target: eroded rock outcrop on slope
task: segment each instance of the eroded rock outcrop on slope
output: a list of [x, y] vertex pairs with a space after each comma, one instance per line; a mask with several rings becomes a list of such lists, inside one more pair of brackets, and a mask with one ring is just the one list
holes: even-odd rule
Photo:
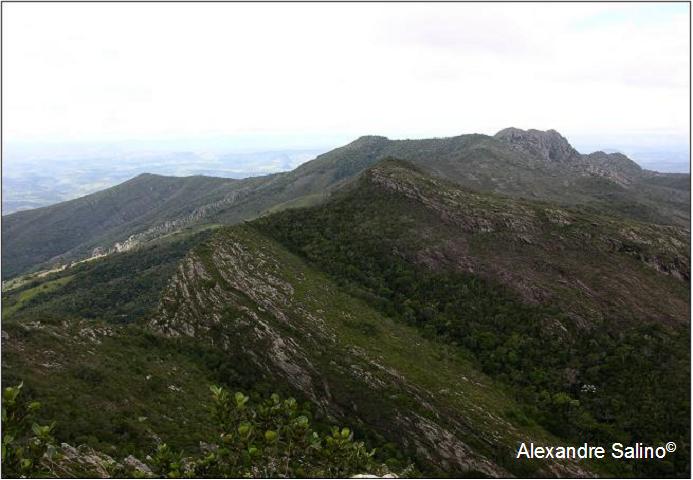
[[[325, 277], [312, 278], [313, 272], [300, 266], [299, 259], [278, 254], [278, 246], [247, 227], [237, 227], [220, 232], [203, 247], [195, 250], [182, 262], [162, 297], [158, 311], [150, 324], [152, 329], [166, 336], [193, 336], [221, 348], [229, 355], [247, 362], [276, 382], [284, 382], [319, 406], [326, 416], [337, 421], [348, 417], [396, 442], [440, 472], [470, 472], [495, 477], [512, 475], [489, 454], [499, 448], [506, 448], [509, 456], [513, 446], [507, 435], [518, 439], [523, 434], [509, 421], [477, 404], [455, 384], [447, 384], [442, 397], [414, 378], [415, 372], [438, 368], [434, 365], [396, 365], [386, 358], [393, 348], [406, 348], [411, 351], [402, 354], [414, 359], [422, 347], [404, 339], [395, 347], [382, 344], [382, 349], [354, 343], [354, 338], [346, 338], [342, 325], [358, 325], [363, 320], [358, 313], [341, 306], [345, 299]], [[455, 380], [474, 389], [488, 390], [490, 386], [460, 375]], [[558, 472], [576, 467], [556, 464], [550, 467]], [[461, 402], [470, 413], [456, 407], [450, 401]], [[388, 340], [399, 337], [397, 332], [390, 332]]]

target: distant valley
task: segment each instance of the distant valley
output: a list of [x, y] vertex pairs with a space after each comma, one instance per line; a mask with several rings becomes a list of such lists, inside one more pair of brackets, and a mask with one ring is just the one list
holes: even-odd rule
[[3, 214], [46, 206], [90, 194], [126, 181], [142, 173], [156, 173], [162, 175], [180, 176], [203, 175], [237, 179], [291, 170], [300, 164], [313, 158], [324, 151], [315, 149], [272, 151], [262, 151], [242, 153], [218, 151], [158, 152], [137, 151], [120, 153], [115, 148], [114, 153], [106, 154], [98, 150], [90, 154], [76, 150], [73, 154], [63, 154], [52, 157], [45, 153], [14, 153], [11, 149], [4, 162], [3, 183]]

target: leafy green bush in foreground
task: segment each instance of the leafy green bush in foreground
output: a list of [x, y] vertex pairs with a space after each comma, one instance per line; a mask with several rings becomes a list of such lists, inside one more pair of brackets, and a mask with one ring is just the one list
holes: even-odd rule
[[8, 387], [4, 389], [2, 399], [2, 471], [4, 477], [16, 478], [21, 476], [28, 477], [43, 475], [48, 473], [48, 469], [45, 465], [44, 460], [50, 462], [56, 453], [55, 442], [52, 436], [54, 424], [43, 426], [32, 422], [34, 413], [40, 408], [40, 404], [36, 402], [21, 403], [19, 399], [23, 384], [14, 387]]
[[[386, 467], [376, 465], [373, 459], [375, 450], [368, 450], [363, 442], [354, 441], [352, 431], [348, 428], [333, 427], [329, 433], [321, 434], [311, 428], [310, 412], [300, 407], [294, 398], [283, 399], [276, 394], [254, 404], [248, 396], [238, 391], [233, 396], [224, 388], [212, 386], [213, 405], [211, 415], [218, 427], [218, 437], [213, 439], [199, 452], [189, 457], [163, 443], [159, 444], [155, 452], [138, 468], [127, 462], [125, 467], [117, 467], [117, 476], [176, 478], [183, 477], [243, 478], [347, 477], [359, 473], [386, 473]], [[53, 425], [43, 426], [31, 422], [31, 415], [41, 406], [36, 402], [22, 403], [18, 400], [22, 384], [4, 389], [2, 415], [3, 429], [2, 460], [3, 476], [12, 477], [62, 476], [69, 473], [64, 465], [59, 468], [62, 456], [56, 449], [52, 435]]]
[[363, 442], [354, 442], [351, 429], [333, 427], [330, 433], [322, 435], [312, 429], [309, 418], [310, 413], [301, 409], [294, 398], [282, 399], [276, 394], [256, 404], [252, 404], [249, 397], [238, 391], [233, 396], [222, 387], [212, 386], [213, 403], [212, 416], [219, 428], [219, 436], [213, 444], [208, 446], [208, 451], [195, 458], [184, 458], [163, 443], [151, 458], [152, 470], [159, 476], [173, 478], [183, 476], [217, 477], [344, 477], [358, 473], [371, 472], [376, 469], [373, 459], [374, 450], [367, 450]]

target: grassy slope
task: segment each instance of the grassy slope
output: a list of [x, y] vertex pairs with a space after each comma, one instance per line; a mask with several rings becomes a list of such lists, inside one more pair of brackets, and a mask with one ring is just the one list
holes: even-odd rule
[[[5, 295], [4, 329], [11, 337], [3, 342], [4, 381], [25, 380], [36, 397], [50, 405], [46, 413], [58, 419], [60, 432], [69, 442], [87, 442], [107, 452], [113, 443], [120, 453], [145, 449], [152, 444], [151, 431], [177, 446], [192, 448], [209, 428], [204, 411], [207, 382], [218, 381], [245, 388], [259, 381], [300, 396], [303, 392], [284, 375], [266, 374], [244, 355], [211, 347], [206, 336], [200, 344], [185, 338], [169, 339], [151, 335], [139, 325], [148, 319], [163, 287], [183, 254], [199, 241], [173, 236], [166, 244], [81, 265], [21, 287]], [[350, 423], [376, 442], [391, 441], [412, 454], [413, 444], [406, 445], [409, 430], [391, 420], [400, 412], [413, 412], [440, 422], [476, 454], [517, 475], [536, 473], [541, 464], [519, 464], [510, 457], [517, 440], [558, 441], [526, 416], [524, 407], [516, 402], [512, 389], [480, 372], [478, 361], [469, 352], [423, 335], [418, 329], [399, 323], [364, 301], [347, 294], [343, 287], [250, 226], [223, 229], [196, 251], [205, 267], [218, 278], [214, 288], [240, 293], [223, 280], [223, 257], [214, 257], [229, 244], [241, 244], [253, 259], [273, 259], [255, 267], [277, 266], [271, 273], [294, 287], [292, 301], [281, 308], [291, 321], [287, 327], [265, 312], [261, 318], [276, 325], [284, 338], [293, 338], [309, 354], [316, 373], [330, 385], [331, 416]], [[424, 231], [427, 245], [439, 245], [452, 230], [433, 221], [431, 215], [405, 203], [405, 223], [410, 228], [402, 230], [390, 196], [380, 199], [364, 196], [359, 199], [371, 208], [370, 214], [354, 205], [344, 206], [359, 216], [358, 223], [366, 229], [416, 242]], [[309, 340], [316, 332], [312, 317], [319, 317], [333, 342]], [[501, 199], [478, 197], [497, 211], [507, 211]], [[262, 312], [260, 304], [246, 297], [238, 306]], [[478, 256], [489, 243], [481, 240], [473, 250]], [[407, 382], [393, 381], [392, 369], [398, 372]], [[432, 468], [428, 461], [419, 459], [423, 469]], [[374, 395], [372, 385], [386, 385]], [[447, 473], [463, 471], [454, 467], [443, 469]], [[196, 284], [194, 288], [205, 290], [212, 286]], [[434, 409], [422, 408], [421, 398]], [[249, 348], [246, 337], [238, 347]], [[249, 345], [256, 354], [265, 350]], [[84, 404], [91, 416], [84, 419]], [[227, 335], [237, 331], [232, 323]], [[604, 465], [590, 465], [599, 472]], [[204, 301], [213, 311], [213, 301]], [[50, 286], [43, 290], [40, 281]]]
[[35, 286], [21, 291], [13, 300], [10, 305], [5, 309], [3, 313], [8, 316], [20, 309], [28, 302], [38, 295], [48, 293], [64, 285], [70, 281], [72, 277], [68, 275], [69, 276], [62, 276], [53, 280], [42, 282]]
[[116, 241], [123, 241], [130, 235], [142, 231], [151, 226], [189, 214], [197, 207], [216, 201], [256, 180], [250, 179], [244, 181], [200, 176], [181, 178], [145, 174], [111, 188], [76, 199], [50, 206], [11, 214], [3, 217], [3, 278], [9, 278], [66, 253], [71, 260], [76, 256], [88, 256], [96, 245], [109, 247]]
[[206, 238], [206, 232], [177, 234], [141, 250], [110, 256], [40, 278], [3, 294], [3, 382], [7, 385], [24, 381], [30, 394], [45, 404], [43, 415], [58, 422], [58, 435], [61, 440], [76, 444], [85, 443], [109, 453], [117, 445], [119, 455], [151, 448], [154, 443], [151, 432], [165, 435], [170, 443], [179, 446], [195, 446], [209, 428], [205, 407], [208, 397], [207, 384], [219, 380], [216, 372], [223, 362], [214, 352], [191, 345], [178, 346], [152, 335], [137, 325], [156, 307], [160, 292], [178, 262], [194, 244]]

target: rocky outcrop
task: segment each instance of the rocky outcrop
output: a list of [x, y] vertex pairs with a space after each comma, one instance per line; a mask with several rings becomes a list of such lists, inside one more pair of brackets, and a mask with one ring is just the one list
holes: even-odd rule
[[149, 467], [144, 463], [132, 455], [128, 455], [123, 461], [123, 465], [125, 469], [134, 472], [136, 477], [149, 477], [153, 476], [153, 473]]
[[613, 153], [609, 154], [599, 151], [584, 155], [577, 152], [561, 134], [554, 130], [541, 131], [537, 130], [523, 130], [515, 128], [508, 128], [498, 132], [494, 137], [506, 143], [516, 151], [541, 159], [551, 166], [557, 166], [565, 170], [559, 174], [568, 180], [570, 175], [603, 177], [622, 187], [628, 187], [643, 176], [643, 171], [640, 166], [621, 153]]
[[630, 186], [634, 181], [642, 175], [643, 171], [641, 167], [624, 155], [620, 153], [615, 153], [609, 154], [599, 151], [585, 156], [586, 162], [586, 171], [592, 174], [607, 178], [624, 187]]
[[110, 456], [85, 445], [74, 447], [66, 443], [62, 443], [51, 460], [44, 459], [45, 467], [55, 475], [60, 478], [86, 478], [90, 477], [99, 478], [109, 478], [122, 476], [123, 470], [123, 465], [119, 463]]
[[578, 159], [580, 155], [561, 134], [554, 130], [541, 131], [532, 129], [528, 130], [523, 130], [511, 127], [500, 131], [495, 134], [495, 138], [502, 140], [508, 143], [512, 148], [530, 155], [539, 157], [548, 162], [554, 162], [565, 163]]
[[[180, 265], [162, 297], [157, 313], [149, 324], [153, 330], [165, 336], [190, 336], [209, 342], [244, 364], [249, 364], [277, 383], [288, 384], [303, 397], [318, 405], [323, 414], [337, 423], [348, 411], [351, 419], [355, 415], [368, 427], [397, 442], [435, 468], [450, 472], [471, 472], [493, 477], [507, 477], [511, 473], [496, 463], [480, 445], [503, 443], [501, 432], [517, 432], [512, 424], [481, 406], [474, 406], [493, 427], [488, 430], [474, 427], [464, 413], [445, 405], [437, 397], [398, 368], [384, 360], [378, 350], [370, 350], [351, 344], [335, 327], [335, 322], [358, 322], [350, 311], [326, 313], [329, 293], [335, 286], [306, 284], [308, 271], [297, 271], [287, 265], [288, 259], [277, 256], [278, 246], [249, 227], [245, 226], [219, 231], [206, 245], [191, 252]], [[462, 395], [449, 385], [445, 395]], [[406, 407], [396, 406], [399, 398], [406, 398]], [[373, 398], [385, 403], [374, 409]], [[558, 464], [551, 467], [560, 471], [563, 467]]]
[[[192, 252], [180, 265], [176, 275], [171, 281], [161, 300], [158, 313], [151, 323], [152, 328], [167, 336], [184, 335], [207, 339], [224, 349], [245, 355], [260, 370], [267, 374], [292, 378], [293, 383], [311, 400], [320, 403], [319, 385], [312, 380], [319, 377], [304, 348], [294, 338], [282, 334], [280, 327], [289, 323], [285, 310], [290, 303], [293, 291], [292, 286], [274, 273], [279, 267], [276, 261], [259, 252], [255, 252], [233, 238], [218, 236], [210, 242], [211, 256], [206, 260], [198, 253]], [[319, 335], [324, 331], [316, 327], [312, 334]]]
[[[432, 243], [423, 237], [422, 246], [411, 259], [433, 270], [453, 269], [483, 276], [507, 285], [529, 303], [561, 303], [567, 289], [580, 294], [579, 304], [569, 298], [564, 306], [568, 312], [583, 311], [573, 319], [580, 328], [591, 325], [589, 319], [601, 319], [599, 312], [608, 309], [616, 301], [624, 311], [624, 317], [679, 323], [686, 320], [680, 313], [685, 305], [677, 300], [668, 302], [673, 309], [664, 315], [659, 306], [645, 297], [631, 295], [629, 283], [649, 284], [653, 291], [661, 290], [663, 298], [668, 295], [653, 276], [632, 268], [630, 261], [635, 260], [647, 269], [683, 282], [690, 280], [689, 234], [684, 228], [626, 221], [613, 217], [589, 214], [576, 210], [477, 193], [428, 175], [402, 161], [391, 159], [371, 168], [364, 174], [363, 181], [366, 188], [389, 192], [394, 200], [405, 198], [416, 208], [423, 207], [450, 228], [448, 235], [438, 242]], [[469, 244], [493, 244], [497, 250], [472, 251]], [[624, 265], [625, 269], [615, 269], [607, 274], [601, 263]], [[413, 235], [425, 237], [425, 232], [417, 230]], [[628, 159], [623, 160], [623, 170], [628, 170]], [[578, 263], [568, 259], [583, 257]], [[364, 189], [359, 195], [370, 195]]]
[[73, 446], [67, 443], [62, 443], [50, 457], [46, 456], [42, 459], [43, 467], [53, 476], [59, 478], [151, 478], [155, 477], [149, 466], [133, 455], [129, 455], [120, 462], [116, 461], [113, 457], [85, 445]]

